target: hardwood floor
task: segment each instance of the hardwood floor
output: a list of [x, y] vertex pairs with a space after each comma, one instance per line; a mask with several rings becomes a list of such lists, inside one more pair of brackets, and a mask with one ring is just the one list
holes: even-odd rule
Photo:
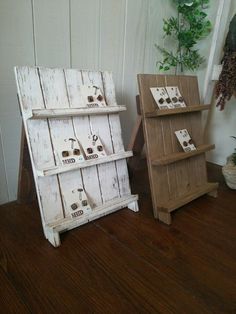
[[219, 168], [211, 165], [210, 177], [221, 181], [218, 199], [205, 196], [194, 201], [174, 213], [172, 226], [167, 226], [153, 219], [148, 180], [146, 171], [136, 171], [132, 178], [133, 192], [140, 194], [140, 212], [136, 213], [125, 209], [62, 235], [62, 246], [56, 250], [43, 237], [37, 204], [22, 205], [11, 203], [0, 207], [1, 216], [0, 225], [0, 313], [173, 313], [236, 313], [236, 234], [235, 230], [236, 216], [236, 192], [227, 188], [219, 175]]

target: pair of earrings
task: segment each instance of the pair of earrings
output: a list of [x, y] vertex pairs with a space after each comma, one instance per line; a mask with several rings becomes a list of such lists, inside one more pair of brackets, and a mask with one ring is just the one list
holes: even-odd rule
[[189, 145], [194, 145], [193, 141], [192, 140], [191, 138], [189, 141], [183, 141], [183, 146], [186, 147]]
[[[93, 148], [89, 147], [88, 149], [87, 147], [87, 152], [88, 154], [92, 154], [93, 152]], [[101, 151], [99, 152], [103, 151], [103, 147], [100, 145], [97, 146], [97, 151]]]
[[[76, 190], [79, 192], [79, 199], [81, 202], [82, 206], [87, 206], [88, 204], [87, 200], [82, 200], [82, 195], [83, 189], [80, 188]], [[74, 210], [78, 209], [80, 207], [79, 203], [75, 203], [77, 202], [73, 203], [71, 206], [71, 209]]]
[[177, 97], [173, 97], [172, 100], [174, 103], [178, 102], [178, 101], [182, 103], [184, 102], [184, 100], [182, 96], [178, 97], [177, 99]]
[[164, 100], [163, 98], [161, 98], [157, 101], [161, 104], [162, 104], [166, 101], [168, 104], [171, 103], [171, 99], [169, 97]]
[[62, 151], [62, 157], [64, 157], [65, 158], [70, 156], [73, 155], [79, 156], [81, 153], [79, 149], [75, 149], [72, 151]]
[[101, 102], [102, 100], [103, 102], [103, 96], [101, 95], [97, 95], [99, 96], [88, 96], [87, 98], [89, 103], [94, 102], [97, 100]]

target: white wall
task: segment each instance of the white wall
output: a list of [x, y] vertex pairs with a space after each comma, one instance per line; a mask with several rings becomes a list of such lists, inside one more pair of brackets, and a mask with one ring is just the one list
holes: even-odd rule
[[[130, 135], [136, 116], [135, 96], [138, 92], [136, 76], [139, 73], [156, 73], [156, 60], [161, 58], [153, 44], [169, 45], [163, 38], [162, 23], [162, 18], [176, 14], [171, 0], [34, 0], [0, 0], [0, 204], [16, 199], [20, 139], [21, 119], [16, 97], [16, 89], [13, 72], [13, 66], [18, 65], [37, 65], [55, 67], [74, 67], [82, 69], [107, 70], [112, 70], [115, 79], [117, 98], [119, 103], [128, 107], [127, 113], [121, 115], [125, 144], [128, 144]], [[213, 21], [215, 12], [215, 2], [214, 0], [210, 11]], [[227, 138], [224, 124], [222, 138]], [[214, 119], [218, 124], [222, 122], [221, 118]], [[231, 110], [232, 105], [226, 109]], [[214, 154], [213, 159], [218, 160]]]

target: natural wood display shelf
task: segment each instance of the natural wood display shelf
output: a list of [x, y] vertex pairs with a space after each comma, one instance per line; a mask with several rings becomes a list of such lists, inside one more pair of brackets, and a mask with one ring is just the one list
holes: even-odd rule
[[[187, 203], [204, 194], [209, 193], [215, 197], [218, 183], [208, 183], [206, 169], [206, 161], [205, 152], [215, 148], [214, 144], [205, 144], [203, 141], [203, 134], [201, 121], [202, 111], [210, 109], [210, 105], [200, 104], [197, 77], [193, 76], [163, 75], [139, 74], [138, 78], [142, 119], [147, 156], [148, 168], [152, 198], [154, 217], [167, 224], [171, 224], [171, 212]], [[151, 87], [165, 87], [168, 86], [177, 86], [186, 104], [186, 107], [170, 109], [159, 109], [150, 90]], [[195, 145], [196, 149], [189, 152], [180, 151], [180, 145], [174, 132], [187, 129]]]
[[114, 154], [109, 155], [105, 157], [102, 157], [91, 160], [87, 160], [79, 162], [75, 164], [67, 165], [61, 165], [48, 168], [40, 169], [37, 170], [37, 175], [42, 177], [47, 176], [53, 175], [66, 172], [71, 171], [78, 169], [82, 169], [88, 167], [101, 164], [119, 160], [122, 159], [132, 157], [133, 155], [132, 151], [125, 151], [127, 152], [122, 152]]
[[203, 153], [213, 149], [215, 148], [215, 145], [213, 144], [207, 144], [203, 145], [200, 145], [196, 150], [189, 152], [179, 152], [170, 154], [159, 158], [152, 161], [152, 165], [161, 166], [167, 165], [172, 163], [186, 159], [191, 157], [196, 156]]
[[198, 187], [197, 187], [193, 189], [186, 194], [174, 200], [170, 200], [168, 203], [160, 205], [160, 210], [169, 213], [176, 209], [176, 205], [179, 209], [179, 207], [183, 206], [193, 200], [205, 194], [213, 192], [214, 193], [218, 187], [218, 183], [207, 183], [202, 186]]
[[152, 118], [154, 118], [160, 116], [172, 115], [184, 113], [188, 113], [205, 110], [209, 110], [210, 109], [210, 105], [191, 105], [193, 106], [188, 106], [180, 108], [168, 109], [158, 109], [152, 112], [149, 112], [145, 113], [145, 117]]
[[67, 108], [45, 109], [34, 109], [26, 113], [28, 114], [27, 118], [30, 119], [35, 119], [56, 118], [60, 118], [74, 116], [96, 115], [110, 114], [115, 113], [121, 112], [126, 110], [126, 106], [109, 106], [105, 107], [101, 107], [89, 108], [85, 107], [79, 108]]

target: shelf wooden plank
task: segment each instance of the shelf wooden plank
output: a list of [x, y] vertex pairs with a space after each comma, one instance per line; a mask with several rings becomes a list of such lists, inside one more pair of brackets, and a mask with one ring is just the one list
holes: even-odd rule
[[152, 165], [155, 166], [162, 166], [166, 165], [182, 160], [196, 156], [205, 152], [211, 150], [215, 148], [215, 145], [213, 144], [206, 144], [199, 146], [196, 150], [189, 152], [179, 152], [170, 154], [154, 160], [152, 161]]
[[61, 219], [56, 222], [47, 225], [46, 227], [50, 229], [54, 232], [61, 232], [65, 231], [70, 230], [84, 224], [116, 211], [126, 206], [128, 207], [130, 205], [134, 202], [137, 202], [138, 198], [138, 195], [127, 195], [129, 196], [125, 196], [109, 201], [102, 205], [98, 206], [94, 208], [93, 209], [92, 213], [73, 219], [71, 218], [67, 218]]
[[105, 157], [97, 158], [95, 159], [82, 161], [78, 163], [69, 165], [60, 165], [48, 168], [40, 169], [37, 170], [37, 175], [41, 177], [49, 176], [61, 173], [75, 170], [93, 166], [96, 165], [110, 162], [122, 159], [128, 158], [133, 156], [133, 155], [132, 151], [125, 151], [127, 152], [122, 152], [114, 154], [109, 155]]
[[206, 105], [196, 105], [179, 108], [169, 109], [158, 109], [153, 112], [149, 112], [145, 113], [145, 117], [150, 118], [154, 118], [160, 116], [172, 115], [184, 113], [188, 113], [205, 110], [209, 110], [211, 106], [210, 104]]
[[96, 115], [110, 114], [115, 113], [121, 112], [126, 110], [126, 106], [109, 106], [105, 107], [100, 107], [90, 108], [86, 107], [82, 108], [69, 108], [47, 109], [34, 109], [31, 111], [27, 113], [27, 118], [30, 119], [35, 119], [56, 118], [62, 118], [74, 116]]
[[192, 190], [188, 193], [187, 194], [182, 196], [179, 198], [172, 200], [167, 203], [160, 206], [160, 211], [167, 212], [169, 213], [178, 208], [186, 204], [199, 197], [203, 195], [211, 192], [215, 190], [217, 190], [219, 184], [217, 183], [205, 183], [205, 184]]

